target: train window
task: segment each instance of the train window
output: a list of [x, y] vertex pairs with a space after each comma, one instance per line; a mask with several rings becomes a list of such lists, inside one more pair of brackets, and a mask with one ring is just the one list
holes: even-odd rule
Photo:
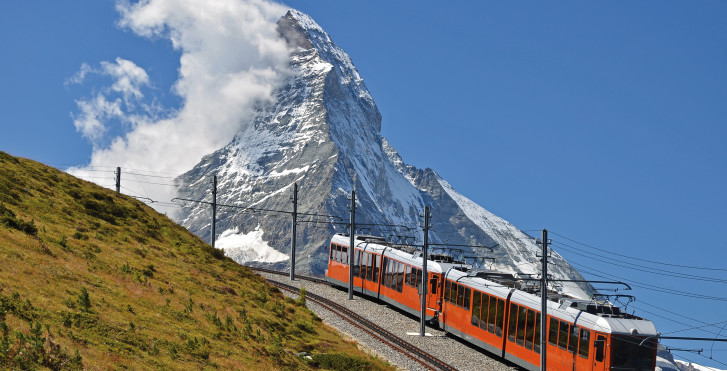
[[412, 273], [411, 266], [407, 265], [405, 267], [405, 283], [409, 286], [413, 286], [412, 282], [411, 281], [412, 276], [411, 271]]
[[457, 299], [457, 284], [453, 282], [451, 284], [451, 289], [449, 298], [449, 302], [456, 305]]
[[576, 325], [571, 325], [570, 328], [570, 333], [568, 350], [575, 355], [578, 351], [579, 333], [579, 329]]
[[389, 259], [384, 257], [383, 261], [383, 265], [382, 267], [384, 274], [383, 273], [382, 284], [384, 286], [389, 287], [390, 278], [391, 272], [391, 264]]
[[535, 312], [532, 310], [528, 310], [526, 326], [526, 330], [524, 343], [525, 347], [531, 350], [533, 349], [533, 338], [535, 327]]
[[605, 343], [606, 339], [604, 336], [598, 335], [596, 341], [594, 342], [595, 356], [595, 360], [598, 362], [602, 362], [604, 361], [604, 357]]
[[373, 263], [373, 257], [372, 255], [368, 253], [364, 253], [365, 259], [364, 257], [364, 261], [361, 265], [361, 269], [363, 269], [364, 277], [365, 277], [367, 281], [371, 281], [371, 272], [374, 271], [370, 268]]
[[390, 286], [392, 290], [396, 290], [398, 285], [398, 280], [399, 276], [398, 271], [400, 264], [399, 262], [393, 261], [392, 262], [392, 275], [391, 279]]
[[391, 288], [394, 290], [398, 290], [398, 282], [400, 278], [399, 270], [402, 264], [398, 262], [394, 261], [393, 263], [392, 272], [392, 277]]
[[365, 266], [365, 278], [370, 281], [372, 280], [372, 276], [373, 268], [372, 270], [373, 260], [373, 255], [369, 253], [366, 253]]
[[415, 287], [418, 289], [420, 288], [422, 279], [422, 270], [417, 268], [416, 271], [416, 283]]
[[541, 328], [540, 330], [541, 324], [540, 322], [541, 318], [541, 314], [540, 312], [536, 312], [535, 324], [534, 331], [535, 332], [534, 339], [534, 351], [539, 354], [540, 352], [541, 341], [540, 336], [541, 338]]
[[403, 285], [405, 269], [405, 265], [403, 263], [399, 263], [397, 281], [397, 291], [402, 293], [403, 289]]
[[515, 343], [516, 336], [517, 326], [518, 306], [512, 302], [510, 305], [509, 312], [508, 335], [508, 340]]
[[488, 332], [493, 333], [495, 332], [495, 328], [497, 309], [497, 298], [495, 297], [490, 297], [489, 304], [488, 321], [487, 319], [488, 325]]
[[329, 250], [329, 260], [334, 260], [335, 244], [331, 244]]
[[397, 286], [398, 274], [398, 269], [399, 263], [395, 261], [390, 261], [391, 267], [391, 276], [389, 284], [389, 286], [392, 290], [396, 290]]
[[445, 282], [445, 286], [444, 299], [446, 302], [450, 302], [451, 288], [451, 281], [447, 280]]
[[490, 298], [489, 295], [482, 293], [482, 299], [480, 322], [479, 327], [484, 330], [487, 331], [488, 325], [487, 326], [488, 320], [488, 310]]
[[495, 325], [495, 335], [502, 337], [503, 335], [503, 330], [502, 332], [503, 327], [505, 307], [505, 302], [501, 299], [497, 299], [497, 313]]
[[471, 288], [463, 286], [464, 290], [465, 290], [464, 295], [464, 308], [468, 310], [470, 309], [471, 295]]
[[367, 279], [367, 271], [368, 257], [369, 253], [363, 252], [361, 254], [361, 258], [360, 277], [363, 279]]
[[481, 300], [481, 296], [480, 292], [475, 290], [473, 294], [472, 313], [471, 320], [471, 324], [479, 328], [480, 316]]
[[557, 345], [558, 341], [558, 327], [559, 322], [558, 320], [554, 318], [550, 318], [549, 331], [548, 342], [553, 345]]
[[581, 357], [588, 358], [589, 354], [590, 331], [582, 328], [580, 331], [580, 337], [579, 354]]
[[395, 261], [391, 261], [391, 275], [390, 286], [394, 291], [397, 287], [398, 275], [398, 266], [401, 264]]
[[569, 324], [565, 321], [561, 321], [560, 324], [558, 340], [558, 346], [563, 349], [567, 349], [568, 343], [569, 328]]
[[348, 265], [348, 247], [343, 246], [341, 247], [342, 255], [342, 263], [346, 265]]
[[395, 261], [392, 261], [393, 264], [392, 269], [392, 275], [391, 288], [395, 290], [398, 290], [398, 284], [399, 280], [403, 278], [403, 273], [401, 273], [401, 270], [403, 266], [403, 264]]
[[464, 299], [465, 287], [459, 284], [457, 284], [457, 306], [462, 307], [464, 307]]
[[526, 307], [519, 307], [519, 312], [517, 326], [516, 343], [519, 345], [524, 345], [524, 340], [526, 331], [527, 319], [527, 315], [528, 311]]
[[359, 250], [355, 250], [354, 261], [354, 275], [355, 277], [359, 277], [360, 275], [360, 259], [361, 251]]
[[335, 245], [334, 259], [336, 262], [340, 262], [340, 247], [339, 245]]
[[374, 262], [374, 269], [373, 281], [374, 283], [378, 283], [379, 279], [379, 269], [381, 261], [381, 256], [379, 255], [375, 255]]

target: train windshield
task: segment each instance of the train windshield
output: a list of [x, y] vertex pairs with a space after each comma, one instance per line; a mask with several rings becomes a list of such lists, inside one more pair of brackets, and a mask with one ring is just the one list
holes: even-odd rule
[[654, 338], [646, 341], [641, 345], [645, 337], [627, 336], [622, 336], [614, 335], [612, 337], [611, 362], [612, 370], [626, 371], [627, 370], [639, 371], [644, 370], [654, 370], [655, 366], [655, 354], [656, 342]]

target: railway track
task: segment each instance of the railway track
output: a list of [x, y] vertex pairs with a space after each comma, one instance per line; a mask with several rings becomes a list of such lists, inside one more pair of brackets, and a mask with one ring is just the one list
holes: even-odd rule
[[[417, 347], [402, 339], [373, 322], [354, 312], [342, 305], [321, 296], [308, 292], [305, 298], [319, 305], [360, 329], [379, 341], [387, 345], [430, 370], [457, 370], [445, 362], [431, 355], [427, 352]], [[299, 293], [299, 288], [274, 280], [267, 281], [279, 289], [294, 293]], [[316, 278], [296, 275], [297, 279], [324, 284], [329, 284], [324, 280]], [[277, 275], [285, 276], [287, 273], [267, 269], [250, 267], [251, 269]]]

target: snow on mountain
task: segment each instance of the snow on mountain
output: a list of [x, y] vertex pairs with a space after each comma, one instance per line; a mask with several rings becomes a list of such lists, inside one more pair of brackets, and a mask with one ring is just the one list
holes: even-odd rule
[[287, 260], [289, 259], [289, 255], [279, 252], [265, 242], [262, 238], [264, 232], [259, 227], [249, 233], [240, 233], [238, 228], [229, 229], [223, 232], [216, 240], [216, 247], [224, 250], [225, 255], [242, 264], [249, 262], [274, 263]]
[[[525, 264], [518, 264], [514, 267], [510, 264], [495, 264], [499, 270], [515, 274], [519, 272], [524, 274], [537, 275], [540, 271], [540, 265], [538, 261], [533, 262], [531, 257], [543, 251], [540, 245], [536, 244], [533, 238], [518, 229], [508, 222], [486, 210], [472, 201], [455, 191], [448, 182], [437, 175], [438, 181], [447, 194], [455, 201], [465, 215], [481, 229], [498, 243], [498, 247], [508, 252], [510, 261], [515, 262], [521, 262]], [[564, 259], [556, 252], [552, 252], [550, 257], [549, 274], [558, 277], [567, 277], [569, 272], [561, 267], [567, 265]], [[588, 295], [578, 284], [570, 282], [561, 283], [560, 291], [573, 297], [587, 297]]]
[[676, 364], [679, 366], [679, 370], [682, 371], [727, 371], [727, 370], [719, 369], [711, 367], [704, 366], [697, 364], [680, 360], [675, 360]]
[[[289, 45], [291, 74], [286, 84], [276, 91], [274, 103], [260, 104], [254, 119], [240, 123], [240, 129], [228, 145], [205, 157], [191, 170], [179, 178], [181, 198], [211, 201], [211, 176], [218, 176], [218, 203], [250, 207], [258, 210], [223, 207], [218, 208], [217, 230], [226, 232], [217, 237], [219, 247], [242, 236], [253, 237], [280, 251], [288, 252], [291, 241], [291, 220], [289, 214], [271, 211], [292, 211], [291, 199], [294, 182], [299, 185], [299, 212], [306, 214], [299, 217], [296, 263], [300, 273], [322, 274], [327, 260], [327, 245], [333, 232], [345, 232], [345, 226], [336, 223], [348, 220], [349, 197], [352, 189], [357, 191], [357, 223], [387, 225], [367, 227], [367, 233], [422, 240], [420, 215], [427, 204], [432, 210], [430, 241], [434, 243], [497, 245], [494, 252], [466, 249], [455, 253], [477, 265], [477, 256], [495, 257], [494, 267], [514, 273], [539, 274], [538, 247], [529, 236], [460, 194], [430, 168], [422, 170], [405, 163], [396, 151], [381, 135], [381, 114], [349, 56], [332, 41], [327, 33], [307, 15], [292, 9], [278, 21], [278, 31]], [[210, 212], [208, 203], [188, 203], [180, 213], [182, 224], [203, 238], [210, 240]], [[562, 260], [549, 272], [557, 278], [583, 279]], [[587, 285], [556, 284], [554, 288], [578, 297], [587, 297], [590, 289]], [[251, 259], [252, 253], [240, 253], [236, 259], [242, 262]], [[288, 263], [281, 259], [277, 264], [282, 268]], [[267, 254], [268, 262], [278, 259]], [[563, 260], [556, 253], [554, 259]]]

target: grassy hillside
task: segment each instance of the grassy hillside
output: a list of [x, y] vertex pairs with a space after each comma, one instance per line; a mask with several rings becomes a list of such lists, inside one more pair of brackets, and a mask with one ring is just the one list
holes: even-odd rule
[[[0, 151], [0, 367], [67, 369], [308, 369], [317, 367], [371, 369], [387, 367], [383, 362], [362, 354], [354, 344], [344, 341], [307, 309], [288, 299], [249, 270], [240, 266], [184, 229], [140, 202], [32, 161], [16, 158]], [[313, 361], [296, 356], [300, 352], [313, 353]]]

